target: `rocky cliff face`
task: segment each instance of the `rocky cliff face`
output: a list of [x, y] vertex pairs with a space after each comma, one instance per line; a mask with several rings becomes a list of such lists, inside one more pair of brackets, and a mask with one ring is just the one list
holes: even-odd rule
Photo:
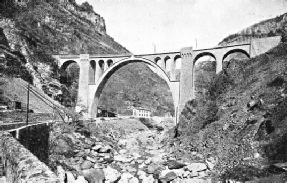
[[[55, 61], [52, 56], [54, 54], [81, 54], [85, 53], [94, 54], [125, 54], [130, 52], [118, 43], [106, 33], [106, 26], [103, 18], [93, 11], [93, 7], [86, 3], [78, 6], [75, 2], [67, 3], [50, 3], [42, 2], [22, 4], [10, 4], [6, 0], [1, 8], [0, 19], [0, 28], [4, 30], [1, 36], [5, 41], [0, 42], [2, 53], [4, 50], [6, 55], [12, 53], [14, 61], [8, 61], [6, 56], [6, 61], [3, 62], [6, 71], [9, 67], [5, 66], [15, 62], [21, 58], [21, 65], [27, 69], [33, 78], [33, 84], [38, 88], [42, 89], [53, 98], [61, 101], [63, 97], [63, 90], [67, 91], [66, 86], [58, 81], [61, 73], [58, 69]], [[6, 6], [6, 11], [1, 11]], [[12, 72], [12, 76], [18, 76]]]
[[219, 44], [221, 46], [234, 44], [249, 43], [251, 38], [259, 38], [264, 37], [281, 36], [284, 29], [286, 29], [287, 25], [287, 13], [281, 15], [271, 19], [265, 20], [253, 25], [246, 28], [242, 30], [237, 33], [230, 35], [222, 40]]

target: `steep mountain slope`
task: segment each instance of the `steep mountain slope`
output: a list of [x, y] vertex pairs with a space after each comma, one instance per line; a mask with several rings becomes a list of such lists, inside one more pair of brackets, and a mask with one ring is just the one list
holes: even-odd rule
[[222, 40], [222, 41], [218, 44], [223, 46], [226, 45], [235, 44], [246, 43], [250, 42], [250, 39], [253, 38], [269, 37], [276, 36], [281, 36], [284, 29], [287, 29], [287, 13], [284, 14], [277, 17], [262, 21], [258, 23], [248, 27], [247, 28], [242, 30], [237, 33], [230, 35]]
[[[85, 53], [94, 54], [128, 54], [128, 50], [116, 42], [107, 34], [104, 19], [93, 11], [93, 7], [86, 3], [79, 5], [72, 1], [69, 3], [49, 3], [32, 1], [24, 6], [11, 3], [11, 0], [5, 0], [6, 4], [1, 4], [0, 9], [5, 11], [0, 11], [0, 28], [2, 28], [0, 34], [0, 52], [3, 52], [6, 58], [1, 60], [1, 72], [11, 77], [20, 77], [42, 90], [49, 96], [67, 106], [74, 106], [76, 102], [78, 83], [78, 67], [71, 65], [66, 71], [60, 70], [57, 66], [52, 54], [81, 54]], [[150, 101], [154, 109], [158, 107], [160, 111], [168, 112], [173, 109], [171, 99], [164, 83], [147, 67], [141, 67], [133, 66], [123, 72], [120, 80], [114, 80], [109, 83], [110, 88], [104, 91], [106, 95], [114, 97], [114, 88], [120, 85], [123, 86], [121, 92], [126, 93], [126, 98], [118, 98], [115, 103], [120, 103], [120, 100], [143, 100], [146, 106]], [[145, 90], [139, 89], [128, 89], [130, 82], [134, 83], [143, 83], [147, 85]], [[157, 89], [157, 94], [153, 101], [144, 97], [150, 98], [150, 93], [154, 93]], [[150, 87], [156, 83], [158, 82], [157, 87], [154, 87], [153, 92], [150, 92]], [[110, 103], [110, 100], [102, 100]], [[109, 105], [104, 102], [103, 106]], [[136, 106], [141, 106], [137, 102]], [[143, 84], [138, 86], [142, 88]], [[22, 92], [16, 92], [18, 95]]]
[[61, 102], [70, 99], [64, 96], [70, 96], [66, 83], [59, 83], [60, 76], [66, 77], [65, 71], [60, 71], [57, 67], [56, 62], [51, 54], [78, 54], [82, 53], [99, 54], [125, 54], [130, 52], [112, 39], [110, 36], [106, 34], [106, 29], [104, 19], [94, 12], [92, 7], [88, 3], [84, 3], [78, 6], [75, 2], [67, 3], [48, 3], [31, 1], [31, 3], [20, 4], [14, 4], [13, 1], [5, 0], [0, 7], [1, 11], [0, 16], [1, 39], [0, 48], [6, 58], [2, 59], [1, 68], [3, 73], [13, 77], [20, 77], [36, 86], [37, 88], [41, 89], [49, 96]]
[[[192, 101], [188, 102], [181, 116], [181, 120], [179, 126], [179, 139], [177, 148], [180, 149], [180, 156], [191, 159], [197, 158], [188, 152], [195, 151], [201, 154], [206, 158], [212, 157], [216, 160], [215, 169], [223, 179], [230, 179], [244, 181], [251, 180], [255, 177], [267, 176], [275, 171], [284, 171], [279, 167], [275, 170], [277, 165], [273, 164], [286, 162], [286, 137], [287, 131], [286, 114], [287, 100], [286, 96], [287, 86], [287, 76], [286, 72], [287, 66], [287, 44], [283, 43], [266, 53], [251, 59], [241, 60], [232, 60], [225, 70], [221, 71], [212, 81], [205, 96]], [[205, 105], [201, 105], [203, 98]]]

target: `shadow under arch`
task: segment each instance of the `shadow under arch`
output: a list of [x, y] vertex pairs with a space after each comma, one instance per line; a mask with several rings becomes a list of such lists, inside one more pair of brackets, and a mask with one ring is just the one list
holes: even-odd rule
[[242, 49], [235, 49], [231, 50], [224, 54], [224, 55], [221, 62], [223, 62], [230, 54], [237, 53], [237, 52], [245, 54], [249, 59], [250, 57], [250, 56], [247, 51], [246, 51]]
[[75, 63], [79, 65], [78, 62], [77, 62], [74, 60], [68, 60], [64, 62], [63, 63], [60, 67], [61, 70], [66, 70], [69, 65], [73, 63]]
[[101, 94], [103, 90], [105, 85], [109, 79], [117, 70], [126, 65], [132, 63], [136, 63], [141, 62], [139, 63], [144, 63], [156, 69], [158, 73], [159, 76], [165, 80], [168, 85], [170, 90], [172, 94], [174, 106], [175, 107], [175, 97], [172, 89], [171, 82], [169, 78], [165, 72], [162, 68], [152, 61], [147, 59], [141, 58], [128, 58], [116, 62], [110, 67], [106, 70], [104, 74], [100, 77], [94, 88], [94, 91], [92, 92], [93, 96], [93, 99], [90, 101], [92, 102], [89, 106], [89, 113], [90, 117], [96, 117], [95, 114], [95, 110], [97, 109], [99, 101], [100, 94]]
[[209, 56], [215, 59], [216, 61], [216, 58], [212, 53], [208, 52], [203, 52], [197, 55], [196, 56], [193, 61], [193, 67], [195, 65], [199, 58], [206, 56]]

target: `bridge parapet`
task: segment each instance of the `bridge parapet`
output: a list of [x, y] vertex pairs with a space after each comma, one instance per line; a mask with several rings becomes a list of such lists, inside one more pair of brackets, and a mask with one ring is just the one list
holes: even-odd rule
[[80, 57], [80, 55], [59, 55], [57, 56], [61, 59], [79, 59]]

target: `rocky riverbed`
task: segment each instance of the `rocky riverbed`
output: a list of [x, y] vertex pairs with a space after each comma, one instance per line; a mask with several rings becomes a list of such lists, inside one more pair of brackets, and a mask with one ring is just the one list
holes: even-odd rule
[[215, 161], [212, 157], [205, 159], [199, 154], [195, 152], [190, 152], [197, 156], [198, 161], [189, 162], [173, 156], [172, 149], [166, 147], [165, 139], [167, 131], [173, 126], [173, 122], [169, 120], [156, 124], [165, 130], [159, 131], [155, 128], [149, 129], [138, 120], [134, 119], [123, 119], [121, 120], [115, 120], [103, 121], [86, 124], [84, 127], [71, 129], [67, 130], [66, 126], [63, 132], [63, 126], [59, 126], [54, 128], [52, 139], [55, 138], [51, 156], [51, 162], [50, 163], [60, 178], [61, 182], [76, 183], [110, 182], [133, 183], [141, 182], [145, 183], [162, 182], [190, 182], [194, 183], [201, 182], [211, 182], [210, 177]]

